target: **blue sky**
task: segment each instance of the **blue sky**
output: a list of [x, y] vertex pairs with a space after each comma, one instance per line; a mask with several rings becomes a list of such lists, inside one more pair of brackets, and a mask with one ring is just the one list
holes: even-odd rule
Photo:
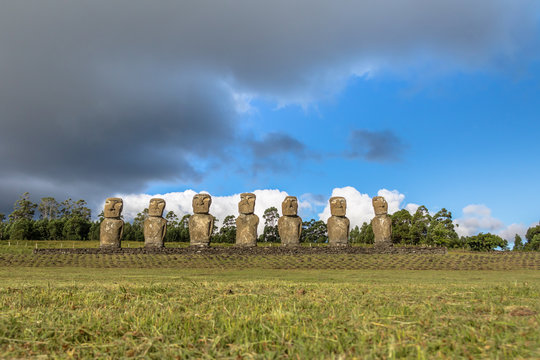
[[[226, 166], [204, 180], [190, 186], [217, 194], [234, 194], [250, 189], [280, 189], [292, 194], [314, 193], [328, 198], [335, 187], [352, 186], [364, 193], [375, 195], [380, 188], [396, 189], [406, 196], [407, 201], [425, 205], [431, 210], [436, 211], [443, 207], [451, 210], [456, 218], [462, 216], [462, 209], [469, 204], [482, 204], [492, 209], [492, 215], [507, 224], [516, 223], [531, 224], [540, 220], [540, 194], [538, 190], [540, 145], [540, 62], [530, 60], [518, 69], [513, 67], [487, 70], [477, 69], [464, 72], [457, 70], [418, 79], [408, 74], [368, 74], [350, 79], [344, 88], [331, 97], [305, 105], [292, 104], [281, 107], [272, 101], [251, 100], [251, 110], [241, 116], [252, 135], [269, 132], [284, 132], [304, 144], [309, 155], [291, 160], [293, 164], [284, 162], [285, 170], [263, 172], [254, 178], [233, 172]], [[357, 129], [393, 132], [402, 144], [397, 158], [380, 161], [371, 161], [344, 155], [349, 147], [350, 132]], [[184, 191], [183, 186], [150, 186], [149, 192], [161, 192]], [[240, 155], [230, 162], [245, 161], [246, 156]], [[316, 217], [317, 209], [305, 215]]]
[[188, 213], [191, 191], [208, 191], [218, 200], [216, 211], [233, 211], [239, 192], [259, 190], [261, 204], [278, 206], [285, 194], [300, 196], [303, 217], [324, 218], [328, 198], [333, 194], [348, 195], [353, 224], [370, 218], [369, 197], [382, 193], [392, 198], [392, 210], [423, 205], [434, 211], [444, 207], [452, 211], [463, 235], [489, 230], [510, 238], [540, 220], [540, 194], [538, 183], [540, 92], [540, 5], [536, 0], [490, 1], [443, 0], [365, 1], [279, 0], [265, 3], [237, 0], [226, 2], [181, 2], [165, 0], [158, 7], [141, 0], [98, 0], [86, 3], [45, 0], [38, 3], [12, 2], [0, 4], [0, 169], [0, 212], [9, 213], [13, 202], [26, 190], [36, 202], [42, 197], [86, 199], [96, 215], [108, 195], [123, 195], [126, 200], [126, 213], [133, 214], [146, 207], [147, 196], [162, 194], [179, 203], [167, 206]]

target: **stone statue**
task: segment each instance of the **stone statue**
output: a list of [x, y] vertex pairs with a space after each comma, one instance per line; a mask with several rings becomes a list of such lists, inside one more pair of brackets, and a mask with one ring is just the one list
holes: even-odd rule
[[372, 200], [375, 216], [372, 220], [371, 223], [373, 229], [374, 237], [374, 244], [377, 246], [391, 246], [392, 244], [391, 240], [392, 228], [392, 224], [391, 217], [387, 214], [388, 210], [388, 205], [384, 197], [380, 196], [375, 196]]
[[107, 198], [104, 207], [104, 219], [100, 226], [100, 248], [105, 249], [116, 249], [121, 247], [121, 239], [123, 234], [124, 222], [120, 218], [123, 207], [123, 202], [121, 198]]
[[328, 237], [330, 246], [347, 246], [348, 244], [350, 222], [348, 218], [345, 216], [346, 212], [346, 199], [343, 197], [331, 197], [329, 201], [332, 216], [328, 220], [327, 225]]
[[302, 219], [297, 215], [298, 205], [297, 197], [292, 196], [287, 196], [282, 203], [282, 215], [278, 220], [278, 230], [282, 246], [300, 246], [300, 238], [302, 230]]
[[239, 215], [236, 220], [236, 246], [252, 247], [257, 245], [257, 229], [259, 222], [259, 217], [254, 212], [256, 197], [253, 193], [241, 193], [241, 199], [238, 205]]
[[166, 233], [167, 225], [167, 221], [162, 217], [164, 209], [166, 205], [165, 200], [160, 198], [152, 198], [150, 202], [148, 210], [148, 218], [144, 222], [144, 231], [145, 247], [160, 248], [164, 246], [164, 240]]
[[189, 219], [189, 223], [190, 245], [204, 247], [209, 246], [210, 242], [210, 238], [212, 234], [214, 226], [214, 217], [208, 212], [211, 204], [211, 196], [208, 194], [196, 194], [193, 198], [192, 204], [194, 213]]

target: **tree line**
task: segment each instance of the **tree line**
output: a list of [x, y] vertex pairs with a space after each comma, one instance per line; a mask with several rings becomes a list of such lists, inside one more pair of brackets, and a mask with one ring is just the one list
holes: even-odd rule
[[[12, 213], [7, 217], [0, 213], [0, 240], [99, 240], [99, 231], [104, 212], [99, 213], [97, 221], [91, 221], [91, 212], [85, 200], [74, 201], [70, 199], [59, 202], [51, 197], [42, 198], [38, 204], [33, 203], [27, 191], [15, 202]], [[444, 246], [450, 248], [459, 248], [477, 251], [487, 251], [499, 248], [504, 250], [508, 249], [508, 242], [497, 235], [489, 233], [480, 233], [474, 236], [458, 237], [452, 218], [452, 213], [444, 208], [431, 216], [426, 206], [420, 206], [413, 215], [404, 209], [392, 214], [392, 243], [400, 245], [415, 245]], [[189, 242], [188, 214], [179, 218], [172, 210], [164, 215], [168, 225], [165, 242]], [[311, 219], [302, 223], [303, 228], [300, 241], [304, 243], [324, 243], [328, 242], [326, 225], [324, 221]], [[277, 227], [279, 216], [277, 208], [271, 206], [263, 213], [264, 229], [257, 241], [279, 243], [280, 239]], [[235, 215], [230, 215], [225, 217], [221, 226], [217, 226], [220, 220], [216, 218], [212, 242], [219, 243], [235, 243], [236, 235]], [[513, 251], [540, 251], [540, 224], [528, 229], [524, 240], [516, 233]], [[136, 241], [144, 241], [143, 225], [148, 215], [148, 209], [144, 209], [130, 222], [125, 222], [123, 240]], [[350, 232], [350, 242], [354, 244], [371, 244], [375, 241], [371, 224], [364, 222], [361, 227], [355, 226]]]

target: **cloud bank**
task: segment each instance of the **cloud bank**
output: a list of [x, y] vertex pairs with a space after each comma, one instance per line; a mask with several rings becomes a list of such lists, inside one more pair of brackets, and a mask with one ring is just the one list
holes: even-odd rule
[[472, 204], [463, 208], [463, 217], [455, 219], [454, 223], [457, 224], [456, 231], [460, 236], [470, 236], [478, 234], [480, 232], [484, 233], [489, 232], [498, 235], [512, 243], [516, 234], [519, 234], [523, 238], [529, 226], [514, 223], [507, 226], [500, 220], [492, 216], [492, 211], [486, 206], [482, 204]]

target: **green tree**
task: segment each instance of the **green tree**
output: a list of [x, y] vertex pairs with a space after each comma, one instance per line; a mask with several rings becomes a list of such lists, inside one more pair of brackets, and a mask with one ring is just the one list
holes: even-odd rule
[[89, 221], [91, 218], [91, 210], [87, 205], [86, 201], [81, 199], [73, 203], [71, 208], [71, 212], [70, 216], [73, 217], [77, 217], [84, 220]]
[[223, 225], [220, 229], [216, 237], [212, 240], [216, 242], [227, 243], [235, 243], [236, 239], [236, 224], [235, 220], [236, 220], [234, 215], [229, 215], [224, 218]]
[[326, 243], [328, 240], [327, 231], [327, 227], [324, 221], [311, 219], [310, 221], [306, 221], [302, 223], [302, 230], [301, 237], [300, 241], [308, 243]]
[[269, 207], [271, 208], [266, 209], [263, 215], [263, 217], [265, 224], [263, 234], [259, 236], [259, 241], [266, 242], [280, 242], [280, 239], [277, 227], [277, 223], [279, 218], [279, 214], [277, 208], [273, 207]]
[[359, 243], [366, 244], [373, 244], [374, 242], [374, 235], [371, 223], [364, 222], [361, 227], [360, 230], [359, 239]]
[[144, 223], [148, 217], [148, 208], [144, 208], [142, 212], [137, 213], [134, 219], [127, 232], [125, 231], [124, 239], [132, 241], [140, 241], [140, 242], [144, 241]]
[[474, 251], [490, 251], [495, 249], [498, 247], [504, 250], [507, 249], [508, 243], [507, 241], [496, 235], [489, 233], [485, 234], [481, 233], [474, 236], [467, 237], [466, 242], [470, 249]]
[[524, 245], [521, 237], [519, 234], [515, 234], [514, 242], [513, 251], [519, 251], [523, 250]]
[[15, 202], [13, 212], [9, 216], [10, 222], [15, 222], [22, 219], [31, 220], [33, 219], [37, 205], [31, 202], [29, 198], [29, 194], [30, 193], [26, 192], [21, 195], [19, 199]]
[[33, 226], [33, 236], [32, 236], [34, 240], [49, 240], [50, 238], [48, 229], [49, 221], [48, 219], [44, 218], [34, 221]]
[[62, 216], [61, 218], [64, 222], [64, 227], [62, 230], [62, 238], [65, 240], [85, 240], [89, 239], [89, 232], [92, 226], [91, 217], [91, 211], [88, 207], [86, 201], [81, 199], [74, 202], [69, 198], [61, 203], [60, 212]]
[[137, 214], [133, 220], [133, 225], [138, 227], [143, 228], [144, 224], [144, 223], [148, 218], [149, 214], [148, 216], [149, 209], [148, 208], [144, 208], [142, 212], [137, 213]]
[[412, 216], [407, 209], [403, 209], [396, 212], [391, 216], [392, 222], [392, 243], [397, 244], [409, 244], [413, 243], [411, 239], [411, 232]]
[[431, 220], [427, 235], [427, 243], [431, 245], [443, 246], [450, 247], [456, 247], [459, 243], [459, 237], [456, 232], [454, 226], [452, 219], [452, 213], [444, 208], [436, 213]]
[[92, 223], [86, 219], [82, 217], [78, 216], [71, 216], [65, 220], [64, 225], [62, 232], [62, 236], [64, 240], [88, 240], [89, 233]]
[[54, 240], [62, 240], [63, 238], [63, 233], [64, 225], [66, 221], [65, 219], [54, 219], [49, 221], [47, 226], [49, 237], [49, 239]]
[[169, 211], [164, 218], [167, 220], [167, 230], [165, 238], [165, 242], [189, 242], [189, 231], [188, 226], [190, 214], [184, 215], [180, 221], [178, 217], [173, 211]]
[[24, 218], [20, 218], [12, 222], [10, 228], [10, 240], [32, 240], [33, 234], [33, 221], [30, 219]]
[[360, 243], [360, 230], [358, 226], [356, 226], [350, 231], [349, 236], [349, 243], [353, 244], [354, 243]]
[[176, 227], [179, 225], [179, 221], [178, 217], [173, 211], [169, 211], [166, 215], [165, 218], [167, 221], [167, 226], [170, 227]]
[[523, 249], [527, 251], [540, 251], [540, 223], [539, 225], [532, 227], [530, 227], [527, 231], [525, 236], [527, 240], [527, 241], [524, 245]]
[[8, 237], [7, 230], [7, 224], [4, 223], [6, 216], [5, 218], [5, 214], [1, 213], [0, 214], [0, 240], [4, 240]]
[[189, 221], [191, 214], [187, 214], [182, 217], [178, 226], [180, 232], [179, 235], [179, 241], [184, 242], [188, 242], [190, 241], [189, 232]]
[[410, 238], [412, 244], [428, 244], [428, 230], [432, 219], [427, 208], [423, 205], [418, 208], [413, 216], [411, 221]]
[[122, 239], [120, 240], [131, 241], [137, 241], [136, 239], [137, 235], [135, 229], [134, 231], [134, 226], [130, 223], [125, 221], [122, 235]]
[[73, 205], [72, 199], [70, 198], [68, 198], [60, 203], [59, 209], [60, 217], [62, 218], [66, 218], [70, 216], [72, 211]]
[[219, 219], [217, 217], [213, 216], [214, 221], [214, 225], [212, 231], [211, 237], [212, 235], [212, 237], [218, 234], [218, 232], [219, 228], [217, 224], [219, 223]]
[[100, 233], [101, 221], [97, 220], [99, 221], [92, 222], [90, 227], [89, 234], [88, 236], [89, 240], [99, 240], [100, 238]]
[[60, 204], [52, 197], [45, 197], [40, 199], [41, 200], [37, 208], [41, 219], [51, 220], [56, 219], [59, 213], [59, 208]]

